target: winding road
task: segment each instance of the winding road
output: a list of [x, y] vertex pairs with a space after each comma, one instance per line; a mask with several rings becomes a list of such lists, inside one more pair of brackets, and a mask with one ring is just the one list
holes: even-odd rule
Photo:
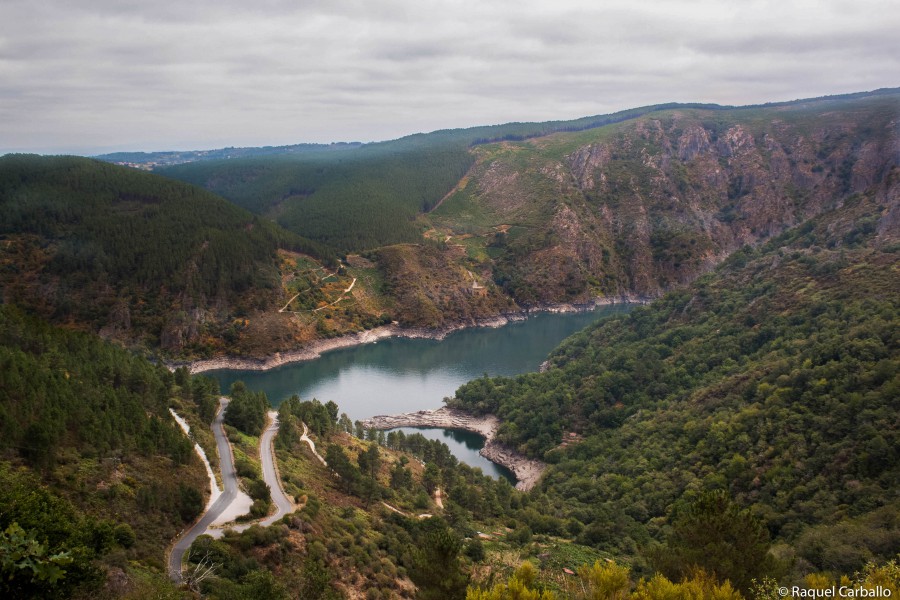
[[288, 496], [284, 493], [275, 463], [274, 438], [278, 431], [278, 412], [272, 411], [269, 414], [269, 425], [261, 435], [259, 452], [264, 480], [270, 489], [272, 499], [276, 507], [276, 512], [260, 522], [262, 526], [271, 525], [283, 516], [295, 511], [295, 505]]
[[170, 578], [177, 583], [181, 581], [183, 558], [193, 541], [207, 529], [231, 503], [238, 495], [238, 480], [235, 470], [231, 447], [225, 434], [223, 425], [224, 411], [228, 403], [228, 398], [220, 397], [220, 407], [213, 422], [212, 429], [216, 442], [224, 491], [202, 517], [179, 537], [175, 543], [169, 556], [168, 566]]
[[[182, 565], [184, 556], [196, 538], [205, 533], [221, 516], [241, 493], [238, 486], [238, 478], [235, 470], [232, 450], [223, 428], [224, 411], [229, 399], [221, 396], [219, 410], [212, 424], [212, 430], [216, 441], [224, 490], [195, 524], [180, 535], [174, 544], [169, 556], [168, 567], [170, 577], [173, 581], [181, 583], [182, 578]], [[296, 507], [283, 491], [275, 462], [273, 442], [278, 430], [277, 412], [271, 411], [269, 415], [270, 419], [269, 424], [260, 437], [260, 456], [264, 481], [270, 487], [272, 499], [276, 507], [274, 514], [259, 522], [263, 526], [271, 525], [286, 514], [293, 512]], [[233, 527], [238, 531], [248, 528], [253, 524], [247, 523]]]

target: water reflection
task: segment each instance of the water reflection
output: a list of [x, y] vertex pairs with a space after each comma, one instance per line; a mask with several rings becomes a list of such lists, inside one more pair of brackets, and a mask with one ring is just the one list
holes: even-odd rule
[[446, 444], [457, 459], [473, 467], [481, 469], [484, 474], [497, 478], [503, 477], [514, 484], [516, 479], [512, 472], [504, 467], [490, 461], [479, 454], [479, 450], [484, 446], [484, 438], [474, 433], [462, 430], [448, 429], [403, 427], [391, 431], [401, 431], [406, 435], [418, 433], [429, 439], [441, 441]]
[[[224, 392], [235, 380], [243, 380], [250, 389], [265, 392], [275, 407], [295, 393], [305, 400], [316, 398], [323, 402], [333, 400], [355, 421], [381, 414], [393, 414], [441, 407], [443, 397], [452, 396], [460, 385], [484, 374], [509, 376], [536, 370], [550, 352], [565, 338], [602, 317], [628, 311], [628, 306], [600, 307], [587, 313], [539, 314], [526, 320], [498, 328], [476, 328], [454, 332], [441, 341], [422, 339], [390, 338], [375, 343], [332, 351], [313, 361], [290, 364], [268, 371], [247, 371], [225, 370], [206, 373], [218, 380]], [[466, 443], [454, 444], [454, 455], [470, 464], [477, 460], [492, 465], [474, 451], [463, 457]], [[448, 443], [455, 441], [451, 434]]]

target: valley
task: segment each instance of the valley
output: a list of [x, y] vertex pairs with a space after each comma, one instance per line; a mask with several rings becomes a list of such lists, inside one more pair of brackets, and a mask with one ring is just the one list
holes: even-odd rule
[[[85, 158], [5, 155], [0, 162], [0, 522], [3, 597], [87, 598], [551, 598], [772, 600], [782, 586], [878, 585], [900, 594], [900, 432], [900, 91], [894, 89], [755, 106], [664, 104], [583, 119], [438, 131], [374, 144], [310, 145]], [[447, 445], [412, 428], [423, 426], [477, 431], [488, 439], [481, 454], [512, 469], [519, 485], [463, 463]]]
[[[416, 204], [399, 190], [378, 213], [415, 227], [415, 236], [396, 244], [387, 238], [364, 244], [349, 241], [374, 230], [371, 220], [355, 225], [340, 216], [345, 238], [319, 239], [347, 253], [332, 283], [318, 280], [316, 263], [302, 257], [284, 256], [281, 265], [284, 301], [306, 288], [307, 306], [296, 305], [293, 314], [257, 315], [239, 328], [235, 352], [256, 357], [396, 322], [401, 328], [441, 330], [557, 305], [585, 305], [595, 301], [650, 300], [707, 272], [744, 245], [753, 246], [838, 204], [845, 196], [861, 192], [889, 170], [896, 101], [889, 93], [865, 97], [839, 98], [761, 108], [664, 107], [614, 119], [615, 123], [576, 131], [560, 126], [558, 132], [490, 143], [477, 142], [467, 147], [465, 169]], [[252, 192], [256, 204], [245, 205], [291, 229], [293, 225], [265, 207], [267, 196], [283, 210], [295, 205], [310, 209], [310, 201], [331, 188], [327, 161], [307, 163], [299, 156], [269, 169], [256, 169], [235, 187], [216, 175], [217, 162], [199, 163], [161, 172], [203, 185], [235, 201]], [[372, 149], [341, 170], [343, 179], [370, 185], [389, 177], [393, 186], [415, 185], [403, 172], [382, 168], [383, 155]], [[403, 142], [428, 157], [448, 143], [447, 136], [432, 134]], [[394, 163], [427, 174], [440, 163], [407, 164], [400, 140]], [[232, 173], [246, 167], [232, 161], [220, 167]], [[286, 184], [310, 192], [306, 195], [291, 195]], [[354, 289], [329, 307], [355, 278]], [[327, 210], [343, 211], [343, 204], [334, 201]], [[472, 143], [475, 137], [460, 131], [460, 139]], [[293, 228], [298, 234], [311, 235], [306, 228]]]

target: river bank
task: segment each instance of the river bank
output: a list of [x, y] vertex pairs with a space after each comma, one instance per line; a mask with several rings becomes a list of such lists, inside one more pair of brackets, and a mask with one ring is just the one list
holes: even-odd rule
[[523, 491], [528, 491], [536, 485], [547, 465], [543, 462], [527, 458], [500, 443], [495, 439], [500, 423], [499, 419], [493, 415], [476, 416], [462, 411], [446, 407], [437, 409], [413, 412], [394, 415], [379, 415], [361, 422], [364, 427], [384, 430], [402, 427], [422, 427], [466, 430], [485, 437], [485, 446], [478, 452], [484, 457], [512, 471], [516, 478], [516, 488]]
[[483, 327], [501, 327], [510, 323], [527, 319], [531, 315], [543, 312], [559, 313], [574, 312], [587, 312], [599, 307], [623, 304], [647, 304], [651, 299], [629, 295], [624, 295], [613, 298], [598, 298], [588, 304], [550, 304], [469, 322], [460, 322], [439, 329], [411, 328], [403, 327], [396, 323], [334, 338], [319, 340], [297, 349], [278, 353], [263, 358], [225, 356], [195, 361], [191, 363], [171, 363], [170, 368], [187, 366], [192, 374], [222, 369], [264, 371], [276, 368], [287, 364], [317, 359], [325, 352], [338, 349], [376, 342], [383, 339], [394, 337], [441, 340], [453, 332], [468, 328]]

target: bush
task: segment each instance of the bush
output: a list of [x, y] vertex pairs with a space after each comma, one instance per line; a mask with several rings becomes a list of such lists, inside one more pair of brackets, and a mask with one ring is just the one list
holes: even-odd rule
[[191, 522], [200, 515], [204, 507], [202, 494], [195, 488], [181, 484], [179, 487], [179, 514], [184, 522]]
[[116, 543], [124, 548], [131, 548], [136, 541], [136, 536], [132, 528], [127, 523], [123, 523], [116, 526], [114, 530], [114, 538]]

